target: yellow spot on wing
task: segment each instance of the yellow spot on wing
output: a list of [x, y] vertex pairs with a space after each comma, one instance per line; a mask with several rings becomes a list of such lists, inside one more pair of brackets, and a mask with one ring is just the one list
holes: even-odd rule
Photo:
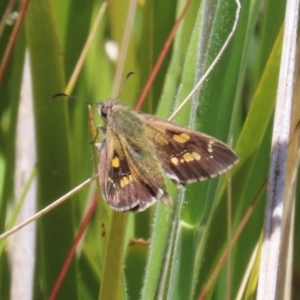
[[171, 161], [174, 165], [178, 165], [179, 160], [178, 159], [177, 157], [173, 157], [172, 156]]
[[194, 159], [199, 160], [201, 159], [201, 155], [195, 152], [192, 152], [192, 155]]
[[191, 153], [188, 152], [184, 154], [183, 157], [186, 162], [193, 161], [194, 159], [194, 158]]
[[129, 177], [125, 176], [124, 175], [120, 181], [120, 185], [122, 188], [129, 184], [132, 180], [132, 176], [130, 174]]
[[112, 166], [115, 168], [119, 168], [120, 166], [120, 161], [118, 157], [114, 157], [112, 160]]
[[124, 186], [127, 186], [125, 185], [129, 184], [130, 181], [128, 177], [126, 176], [123, 177]]
[[190, 138], [190, 136], [189, 135], [185, 133], [182, 133], [178, 135], [176, 134], [173, 135], [173, 139], [178, 142], [180, 143], [184, 143], [188, 141]]

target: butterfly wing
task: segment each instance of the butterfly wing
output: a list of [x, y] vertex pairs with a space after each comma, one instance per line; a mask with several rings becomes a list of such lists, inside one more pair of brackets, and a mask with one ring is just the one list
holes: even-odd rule
[[152, 140], [167, 176], [179, 184], [183, 185], [198, 181], [206, 180], [217, 176], [225, 172], [238, 162], [238, 158], [234, 151], [226, 144], [210, 136], [175, 124], [169, 121], [150, 115], [142, 115], [146, 124], [145, 130], [148, 138]]
[[153, 204], [157, 199], [161, 199], [164, 203], [170, 203], [171, 199], [166, 191], [164, 181], [158, 184], [155, 177], [152, 177], [150, 172], [146, 168], [147, 164], [140, 164], [136, 157], [133, 156], [125, 141], [121, 141], [119, 136], [110, 132], [109, 140], [114, 142], [107, 145], [107, 139], [102, 142], [100, 148], [99, 170], [100, 178], [100, 183], [104, 198], [112, 208], [118, 211], [126, 211], [131, 210], [136, 212], [144, 210]]

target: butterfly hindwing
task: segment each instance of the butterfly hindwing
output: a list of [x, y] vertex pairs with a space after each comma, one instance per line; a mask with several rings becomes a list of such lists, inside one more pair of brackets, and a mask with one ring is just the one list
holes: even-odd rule
[[168, 121], [156, 117], [151, 115], [143, 115], [146, 125], [145, 130], [146, 134], [152, 141], [155, 146], [157, 154], [160, 159], [167, 176], [179, 184], [185, 185], [193, 182], [207, 180], [221, 174], [237, 163], [238, 159], [234, 152], [224, 143], [214, 138], [196, 131], [185, 128]]

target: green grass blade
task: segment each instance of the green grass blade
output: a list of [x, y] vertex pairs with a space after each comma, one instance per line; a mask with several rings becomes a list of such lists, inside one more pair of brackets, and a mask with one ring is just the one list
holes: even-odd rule
[[[38, 208], [44, 207], [71, 189], [70, 175], [71, 171], [69, 144], [69, 133], [67, 108], [64, 102], [51, 99], [52, 95], [64, 89], [64, 73], [57, 36], [57, 29], [54, 22], [54, 11], [50, 1], [32, 1], [27, 11], [26, 24], [26, 37], [29, 50], [32, 74], [37, 143], [38, 175]], [[58, 209], [41, 219], [38, 224], [38, 247], [36, 267], [36, 274], [41, 280], [36, 282], [36, 289], [35, 294], [37, 298], [48, 297], [67, 253], [67, 249], [71, 245], [73, 237], [72, 202], [68, 201]], [[68, 276], [64, 282], [59, 292], [59, 298], [64, 299], [68, 298], [77, 299], [77, 291], [76, 266], [72, 262], [69, 271], [74, 276]]]

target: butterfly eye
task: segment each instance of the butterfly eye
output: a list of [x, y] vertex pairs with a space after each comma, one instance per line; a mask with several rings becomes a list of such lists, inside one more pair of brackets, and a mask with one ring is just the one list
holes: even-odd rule
[[100, 109], [100, 113], [103, 118], [105, 119], [107, 117], [108, 113], [108, 108], [106, 106], [102, 105]]

